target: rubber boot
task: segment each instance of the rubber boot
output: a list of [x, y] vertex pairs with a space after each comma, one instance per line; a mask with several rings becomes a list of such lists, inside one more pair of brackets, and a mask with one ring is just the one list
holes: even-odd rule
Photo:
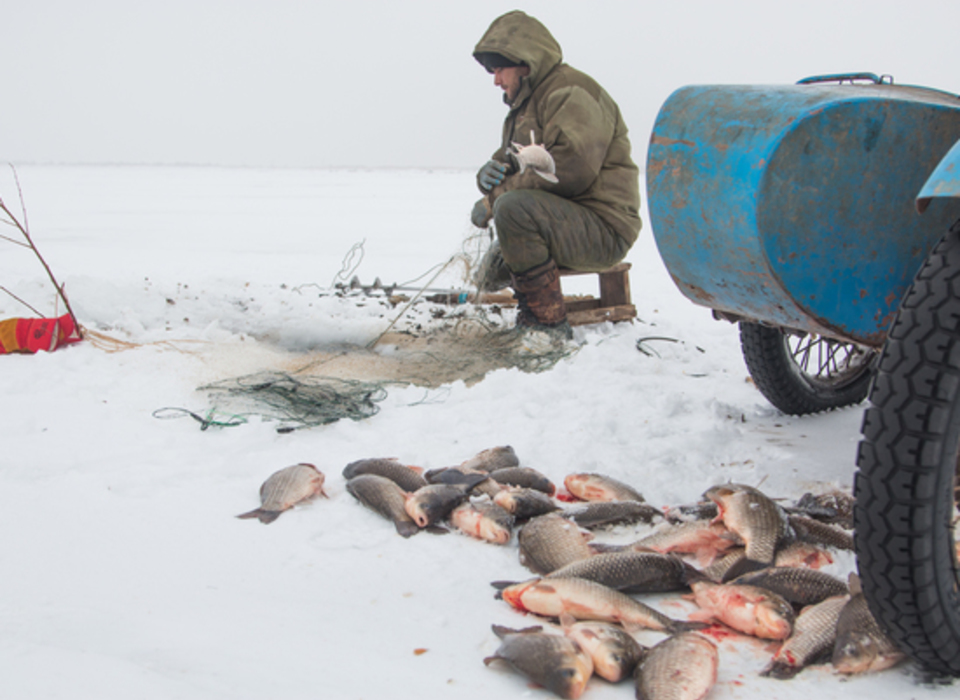
[[517, 319], [517, 326], [521, 328], [535, 328], [558, 329], [567, 337], [572, 337], [572, 331], [567, 320], [565, 303], [561, 289], [559, 271], [555, 262], [551, 259], [544, 263], [519, 274], [510, 274], [518, 302], [519, 309]]

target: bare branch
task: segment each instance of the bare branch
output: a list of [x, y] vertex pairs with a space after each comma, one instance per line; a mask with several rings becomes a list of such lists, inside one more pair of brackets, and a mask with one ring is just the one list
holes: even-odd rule
[[3, 291], [14, 299], [22, 304], [32, 311], [36, 315], [40, 318], [44, 315], [27, 302], [16, 295], [9, 290], [2, 286], [0, 286], [0, 291]]

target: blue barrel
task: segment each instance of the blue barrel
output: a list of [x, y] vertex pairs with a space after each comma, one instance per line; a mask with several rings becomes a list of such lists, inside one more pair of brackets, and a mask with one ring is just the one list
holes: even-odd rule
[[935, 199], [921, 216], [913, 203], [929, 175], [960, 136], [960, 100], [954, 95], [924, 88], [886, 84], [817, 84], [776, 86], [688, 86], [675, 91], [660, 109], [651, 137], [646, 170], [650, 222], [662, 259], [679, 289], [694, 302], [731, 316], [872, 346], [880, 346], [902, 296], [931, 247], [960, 216], [959, 200]]

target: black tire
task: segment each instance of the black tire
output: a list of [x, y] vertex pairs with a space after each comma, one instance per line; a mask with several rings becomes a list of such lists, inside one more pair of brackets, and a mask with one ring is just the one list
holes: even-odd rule
[[877, 351], [863, 346], [799, 332], [793, 332], [749, 322], [741, 322], [739, 326], [742, 353], [749, 372], [757, 388], [779, 410], [792, 415], [803, 415], [860, 403], [867, 396], [875, 369]]
[[855, 478], [855, 543], [862, 586], [872, 613], [902, 651], [935, 674], [960, 675], [960, 605], [956, 537], [958, 456], [960, 452], [960, 229], [956, 224], [929, 256], [904, 298], [880, 358], [878, 372], [864, 417]]

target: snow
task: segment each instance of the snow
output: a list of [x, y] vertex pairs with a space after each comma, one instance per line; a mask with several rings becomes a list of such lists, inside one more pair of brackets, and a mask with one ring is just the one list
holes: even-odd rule
[[[684, 299], [671, 283], [647, 228], [629, 256], [636, 322], [576, 328], [579, 351], [544, 373], [499, 368], [474, 385], [456, 381], [432, 388], [391, 384], [376, 416], [279, 434], [275, 422], [254, 417], [239, 427], [201, 429], [193, 419], [159, 420], [153, 412], [171, 406], [202, 413], [213, 406], [199, 385], [262, 370], [301, 366], [319, 348], [370, 343], [400, 310], [326, 295], [354, 245], [363, 242], [358, 278], [423, 286], [474, 232], [467, 219], [476, 194], [469, 171], [285, 170], [160, 167], [21, 166], [18, 172], [33, 235], [85, 326], [136, 346], [113, 353], [89, 341], [47, 354], [0, 358], [4, 397], [0, 427], [0, 559], [5, 565], [0, 584], [0, 668], [5, 698], [267, 698], [552, 697], [506, 667], [481, 663], [499, 646], [490, 624], [524, 627], [534, 623], [495, 599], [490, 581], [529, 578], [513, 543], [501, 548], [457, 534], [400, 538], [390, 524], [348, 495], [340, 470], [354, 459], [392, 456], [427, 469], [457, 464], [488, 447], [511, 444], [524, 463], [559, 481], [574, 471], [599, 471], [636, 486], [655, 506], [691, 502], [712, 484], [729, 480], [757, 485], [771, 495], [795, 500], [808, 490], [850, 489], [862, 408], [798, 419], [777, 413], [747, 380], [735, 328]], [[908, 664], [877, 675], [842, 680], [828, 666], [808, 669], [789, 682], [758, 677], [773, 649], [750, 639], [723, 640], [719, 678], [710, 698], [934, 698], [956, 691], [922, 685]], [[330, 497], [294, 509], [269, 526], [233, 517], [257, 506], [259, 485], [274, 471], [303, 460], [324, 472]], [[1, 240], [0, 284], [51, 315], [55, 298], [33, 254]], [[633, 698], [631, 684], [613, 686], [594, 678], [584, 698]], [[694, 609], [676, 596], [661, 596], [653, 603], [677, 618]], [[0, 295], [0, 319], [30, 314], [7, 295]], [[9, 174], [0, 178], [0, 197], [16, 206], [16, 188]], [[598, 535], [601, 540], [635, 540], [642, 526]], [[830, 571], [843, 577], [854, 568], [851, 555], [840, 555]], [[432, 286], [463, 284], [448, 270]], [[587, 277], [564, 281], [567, 292], [592, 282]]]

